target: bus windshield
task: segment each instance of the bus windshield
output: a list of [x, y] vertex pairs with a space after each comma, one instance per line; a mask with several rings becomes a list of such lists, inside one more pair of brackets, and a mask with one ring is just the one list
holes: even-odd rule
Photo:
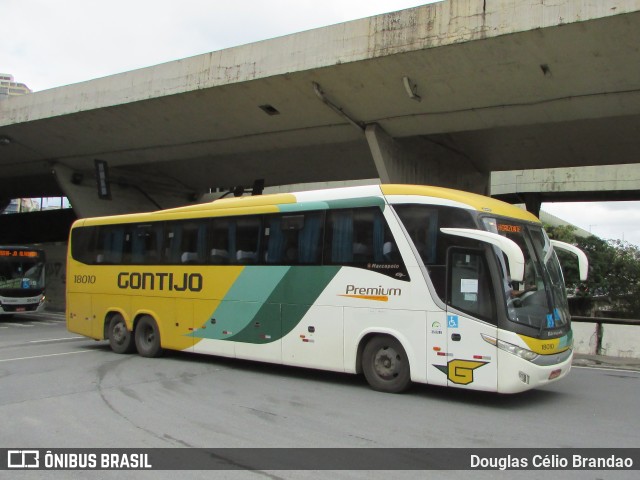
[[502, 268], [504, 286], [508, 317], [511, 321], [537, 328], [541, 331], [567, 326], [569, 319], [569, 312], [564, 281], [559, 261], [544, 230], [539, 226], [493, 218], [483, 218], [486, 230], [503, 235], [517, 243], [525, 257], [525, 270], [523, 282], [511, 281], [508, 275], [509, 270], [507, 258], [496, 248], [497, 257]]
[[[2, 250], [0, 253], [0, 290], [4, 291], [9, 290], [43, 290], [45, 285], [44, 266], [44, 261], [41, 255], [36, 251], [20, 250]], [[7, 251], [7, 255], [2, 253]]]

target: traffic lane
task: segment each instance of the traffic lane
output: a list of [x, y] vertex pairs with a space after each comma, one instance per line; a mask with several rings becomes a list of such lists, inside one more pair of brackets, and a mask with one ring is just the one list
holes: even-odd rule
[[41, 314], [31, 314], [15, 315], [11, 317], [0, 315], [0, 349], [4, 346], [11, 345], [20, 344], [29, 340], [34, 340], [50, 338], [54, 338], [77, 337], [77, 335], [69, 333], [66, 329], [65, 319], [63, 314], [56, 314], [45, 313]]
[[59, 322], [47, 323], [14, 323], [21, 326], [5, 325], [7, 328], [0, 330], [0, 363], [12, 359], [48, 355], [69, 351], [69, 344], [89, 345], [95, 342], [84, 337], [68, 332], [64, 322]]
[[404, 396], [372, 392], [361, 377], [197, 355], [174, 353], [158, 359], [112, 354], [105, 342], [84, 341], [67, 346], [69, 354], [0, 363], [4, 386], [0, 395], [3, 417], [13, 419], [3, 429], [3, 437], [29, 446], [164, 447], [348, 447], [600, 447], [635, 446], [637, 438], [633, 399], [638, 397], [639, 374], [614, 375], [611, 371], [576, 369], [569, 377], [544, 389], [509, 396], [417, 385]]

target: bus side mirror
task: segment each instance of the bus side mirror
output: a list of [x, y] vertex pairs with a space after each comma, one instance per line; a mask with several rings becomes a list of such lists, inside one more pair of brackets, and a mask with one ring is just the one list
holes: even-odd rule
[[588, 259], [585, 253], [581, 250], [573, 245], [555, 240], [550, 240], [551, 245], [556, 249], [567, 251], [577, 256], [578, 258], [579, 272], [579, 276], [581, 281], [586, 281], [588, 276]]
[[441, 228], [440, 230], [446, 234], [469, 238], [491, 244], [498, 247], [507, 257], [509, 264], [509, 274], [512, 281], [522, 282], [524, 278], [524, 269], [525, 265], [524, 254], [518, 245], [513, 241], [501, 235], [481, 230], [458, 228]]

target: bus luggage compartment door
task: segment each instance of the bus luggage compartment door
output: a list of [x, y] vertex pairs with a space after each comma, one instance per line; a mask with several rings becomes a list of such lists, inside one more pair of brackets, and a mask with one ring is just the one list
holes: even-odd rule
[[71, 332], [94, 338], [93, 331], [93, 324], [94, 322], [92, 308], [91, 295], [84, 293], [68, 293], [68, 305], [73, 307], [67, 307], [67, 329]]

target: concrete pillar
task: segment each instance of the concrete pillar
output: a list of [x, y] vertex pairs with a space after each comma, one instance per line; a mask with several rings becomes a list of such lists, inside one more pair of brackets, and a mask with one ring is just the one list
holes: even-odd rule
[[377, 124], [370, 124], [365, 127], [365, 134], [381, 183], [400, 183], [434, 185], [452, 188], [488, 195], [490, 186], [490, 172], [481, 172], [475, 167], [470, 159], [462, 153], [444, 144], [439, 143], [428, 137], [414, 137], [399, 139], [394, 139]]
[[50, 311], [65, 311], [65, 305], [66, 269], [67, 243], [58, 242], [56, 243], [47, 243], [39, 245], [44, 248], [46, 256], [46, 299], [45, 308]]
[[537, 193], [521, 193], [520, 196], [525, 202], [526, 210], [534, 215], [539, 218], [542, 201], [542, 196]]
[[70, 202], [78, 218], [150, 211], [187, 205], [194, 202], [196, 195], [173, 185], [151, 181], [147, 178], [132, 177], [130, 173], [119, 172], [115, 169], [110, 172], [111, 199], [99, 199], [95, 171], [77, 171], [61, 164], [56, 164], [52, 170], [58, 183]]

